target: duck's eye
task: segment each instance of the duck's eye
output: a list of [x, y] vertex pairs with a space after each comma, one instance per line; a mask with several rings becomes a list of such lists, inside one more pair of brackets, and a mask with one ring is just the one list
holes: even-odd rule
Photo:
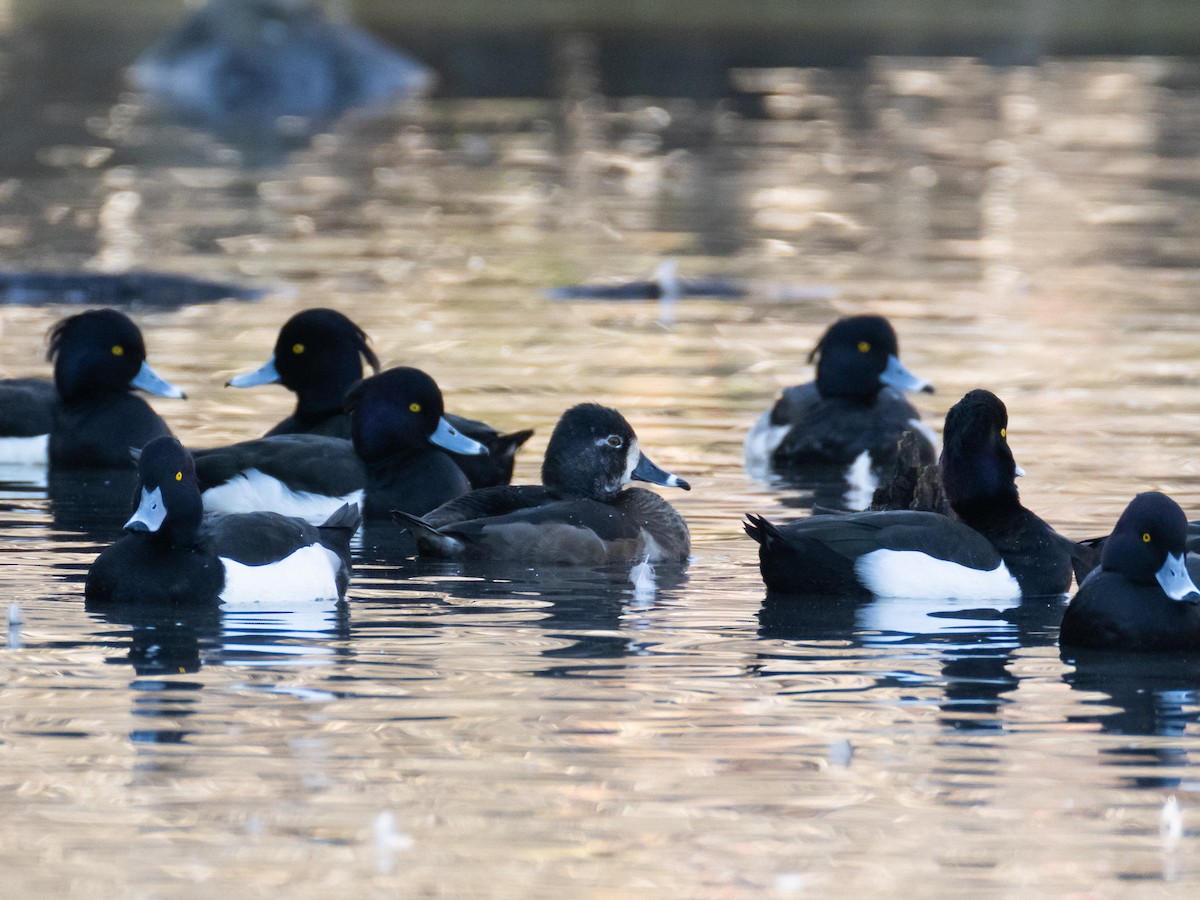
[[293, 354], [298, 355], [305, 353], [305, 345], [302, 343], [295, 343], [292, 347]]
[[860, 341], [857, 346], [858, 351], [861, 353], [868, 353], [871, 349], [871, 344], [866, 341]]
[[181, 471], [177, 471], [174, 477], [177, 482], [182, 481], [183, 475]]
[[615, 448], [619, 448], [623, 445], [623, 441], [621, 437], [617, 435], [610, 435], [606, 440], [608, 445]]
[[111, 353], [115, 356], [119, 357], [123, 356], [125, 352], [125, 348], [121, 345], [117, 344], [119, 345], [114, 345], [111, 349]]
[[1001, 428], [999, 433], [1001, 438], [1006, 438], [1007, 434], [1007, 429], [1005, 428]]
[[1147, 543], [1151, 543], [1152, 537], [1149, 532], [1142, 533], [1142, 538], [1143, 542]]
[[418, 413], [421, 412], [422, 408], [421, 404], [414, 402], [409, 405], [409, 410], [414, 413]]

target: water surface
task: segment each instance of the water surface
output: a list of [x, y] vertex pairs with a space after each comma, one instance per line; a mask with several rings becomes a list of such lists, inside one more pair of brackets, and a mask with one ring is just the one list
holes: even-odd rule
[[[739, 519], [750, 510], [780, 521], [803, 514], [796, 491], [749, 477], [742, 468], [741, 437], [780, 387], [810, 378], [805, 356], [833, 317], [869, 310], [892, 318], [908, 365], [939, 388], [915, 401], [934, 426], [964, 391], [985, 385], [1007, 401], [1024, 502], [1069, 536], [1103, 533], [1137, 490], [1165, 489], [1197, 518], [1200, 349], [1200, 98], [1196, 68], [1160, 59], [1048, 62], [1035, 69], [992, 69], [967, 60], [877, 59], [861, 70], [738, 70], [727, 102], [605, 97], [584, 52], [565, 61], [562, 95], [545, 99], [432, 99], [372, 119], [357, 115], [266, 167], [212, 138], [151, 119], [131, 101], [80, 99], [55, 114], [83, 127], [23, 136], [37, 152], [0, 162], [0, 248], [6, 268], [153, 268], [265, 287], [263, 300], [135, 310], [154, 366], [191, 399], [153, 402], [185, 443], [200, 446], [258, 436], [291, 408], [281, 388], [234, 392], [221, 384], [266, 359], [281, 321], [305, 306], [336, 306], [365, 327], [385, 364], [417, 364], [438, 378], [451, 409], [509, 429], [538, 429], [517, 462], [518, 481], [532, 481], [557, 414], [582, 399], [620, 407], [657, 463], [689, 479], [693, 492], [666, 492], [693, 529], [694, 559], [683, 571], [462, 571], [452, 567], [362, 560], [345, 605], [293, 610], [87, 612], [80, 597], [85, 569], [121, 519], [78, 508], [39, 473], [10, 473], [0, 498], [5, 600], [21, 610], [0, 656], [0, 856], [11, 895], [92, 896], [688, 896], [1193, 896], [1200, 884], [1196, 853], [1197, 661], [1061, 661], [1055, 643], [1061, 603], [985, 609], [903, 603], [801, 608], [767, 599]], [[667, 256], [687, 275], [738, 278], [751, 288], [744, 301], [686, 299], [664, 316], [656, 303], [551, 303], [546, 287], [607, 277], [645, 278]], [[0, 308], [0, 365], [8, 376], [45, 373], [43, 334], [68, 306]], [[1184, 812], [1181, 837], [1160, 822], [1170, 796]]]

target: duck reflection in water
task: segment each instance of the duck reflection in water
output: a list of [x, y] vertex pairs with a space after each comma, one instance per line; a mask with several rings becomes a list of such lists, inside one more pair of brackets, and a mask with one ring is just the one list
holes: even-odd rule
[[361, 578], [407, 602], [436, 603], [433, 619], [422, 617], [422, 623], [446, 631], [445, 643], [452, 645], [461, 619], [468, 618], [473, 626], [481, 615], [495, 616], [499, 625], [524, 630], [532, 623], [554, 642], [539, 652], [549, 663], [531, 673], [541, 677], [582, 677], [613, 668], [612, 660], [645, 655], [653, 651], [641, 634], [654, 620], [662, 606], [680, 597], [688, 582], [687, 563], [616, 565], [593, 567], [552, 566], [533, 568], [506, 561], [443, 561], [420, 559], [379, 569], [359, 566]]
[[[1190, 751], [1192, 741], [1182, 741], [1200, 720], [1200, 651], [1188, 653], [1169, 652], [1131, 653], [1122, 651], [1063, 648], [1062, 659], [1071, 667], [1063, 676], [1063, 681], [1076, 690], [1093, 696], [1079, 700], [1082, 708], [1096, 707], [1095, 712], [1067, 716], [1068, 723], [1094, 723], [1106, 734], [1134, 737], [1127, 745], [1105, 746], [1100, 751], [1105, 762], [1131, 772], [1125, 779], [1130, 786], [1174, 789], [1196, 777], [1187, 773], [1194, 761]], [[1182, 739], [1178, 745], [1140, 740], [1147, 737]], [[1164, 770], [1155, 775], [1153, 769]]]
[[299, 655], [335, 655], [341, 652], [329, 644], [349, 637], [350, 610], [345, 600], [306, 604], [302, 609], [277, 609], [270, 606], [251, 607], [204, 605], [185, 607], [177, 604], [87, 603], [87, 612], [119, 629], [100, 633], [119, 647], [128, 639], [127, 654], [108, 658], [109, 665], [130, 664], [138, 675], [168, 675], [198, 672], [203, 666], [222, 665], [267, 664], [275, 659], [292, 665]]
[[[940, 706], [943, 726], [958, 731], [991, 731], [1004, 729], [1004, 697], [1017, 689], [1019, 681], [1009, 668], [1015, 649], [1054, 645], [1062, 605], [1060, 598], [1041, 598], [983, 607], [971, 602], [934, 602], [896, 598], [863, 601], [841, 596], [806, 596], [798, 606], [796, 596], [768, 590], [759, 612], [759, 637], [786, 645], [760, 655], [762, 674], [778, 674], [787, 659], [803, 660], [805, 671], [812, 671], [814, 659], [822, 660], [822, 675], [831, 674], [825, 666], [846, 657], [846, 646], [868, 650], [902, 647], [915, 663], [926, 658], [930, 665], [908, 671], [897, 671], [895, 650], [882, 655], [881, 662], [888, 670], [878, 673], [873, 686], [916, 696], [921, 686], [941, 688]], [[855, 665], [855, 674], [861, 673], [861, 662]]]

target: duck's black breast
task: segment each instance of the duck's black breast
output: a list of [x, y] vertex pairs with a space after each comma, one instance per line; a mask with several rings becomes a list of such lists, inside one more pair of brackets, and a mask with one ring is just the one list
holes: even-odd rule
[[85, 403], [71, 404], [59, 402], [55, 409], [55, 418], [49, 442], [50, 464], [78, 468], [128, 467], [132, 465], [129, 449], [142, 447], [154, 438], [170, 435], [168, 426], [143, 399], [131, 394], [108, 394]]
[[1054, 531], [1045, 521], [1024, 507], [1020, 507], [1013, 512], [992, 518], [972, 516], [968, 521], [973, 528], [978, 531], [993, 545], [1003, 558], [1007, 567], [1021, 586], [1023, 596], [1027, 597], [1065, 594], [1070, 588], [1074, 571], [1073, 562], [1083, 551], [1073, 542]]
[[38, 436], [48, 434], [53, 426], [57, 395], [53, 383], [47, 380], [32, 378], [0, 380], [0, 438], [17, 438]]
[[1150, 585], [1134, 584], [1116, 572], [1096, 570], [1084, 582], [1066, 610], [1060, 632], [1060, 644], [1066, 647], [1140, 651], [1200, 650], [1200, 605], [1170, 600], [1157, 583]]
[[225, 582], [224, 568], [215, 555], [203, 548], [173, 548], [143, 534], [130, 534], [123, 537], [102, 552], [89, 571], [85, 585], [85, 598], [88, 603], [105, 604], [190, 604], [216, 602]]
[[773, 454], [772, 463], [778, 470], [820, 464], [850, 465], [863, 451], [868, 451], [877, 465], [894, 457], [898, 440], [913, 420], [919, 419], [919, 413], [900, 393], [886, 387], [870, 402], [837, 397], [823, 398], [807, 404], [807, 392], [802, 390], [789, 400], [786, 392], [772, 412], [772, 424], [791, 424], [791, 428]]
[[365, 517], [369, 519], [391, 519], [391, 510], [400, 510], [419, 516], [470, 492], [470, 481], [450, 456], [439, 450], [430, 449], [407, 457], [368, 464], [366, 470]]

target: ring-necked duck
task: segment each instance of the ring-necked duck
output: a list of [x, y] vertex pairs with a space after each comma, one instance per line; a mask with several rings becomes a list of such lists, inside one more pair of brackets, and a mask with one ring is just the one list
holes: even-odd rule
[[420, 370], [400, 366], [361, 381], [347, 395], [352, 437], [351, 441], [319, 435], [278, 435], [216, 449], [195, 451], [196, 465], [206, 510], [229, 512], [269, 510], [320, 522], [346, 501], [360, 504], [367, 519], [388, 519], [392, 508], [422, 514], [471, 490], [467, 478], [446, 451], [483, 454], [487, 448], [457, 432], [443, 417], [443, 395], [432, 378]]
[[767, 587], [788, 593], [997, 600], [1064, 594], [1070, 586], [1075, 545], [1021, 505], [1015, 481], [1018, 470], [1007, 442], [1007, 410], [992, 393], [978, 389], [968, 394], [947, 413], [940, 464], [943, 489], [957, 520], [933, 512], [891, 511], [813, 516], [778, 528], [759, 516], [749, 516], [745, 529], [760, 545], [760, 566]]
[[746, 465], [751, 470], [772, 470], [785, 474], [816, 466], [846, 467], [862, 459], [875, 469], [894, 456], [898, 439], [904, 431], [919, 428], [925, 436], [927, 461], [932, 462], [935, 454], [933, 436], [920, 422], [917, 410], [902, 396], [901, 391], [933, 392], [931, 384], [915, 376], [900, 362], [896, 332], [885, 318], [873, 314], [838, 319], [825, 333], [808, 358], [817, 360], [815, 381], [785, 389], [773, 408], [763, 414], [748, 433], [744, 445]]
[[1100, 565], [1083, 582], [1065, 612], [1060, 633], [1060, 645], [1070, 647], [1142, 651], [1200, 650], [1200, 592], [1189, 574], [1186, 562], [1188, 527], [1185, 514], [1174, 501], [1159, 492], [1139, 493], [1124, 510], [1111, 535], [1104, 540]]
[[139, 328], [123, 313], [110, 309], [96, 309], [73, 315], [55, 324], [49, 335], [48, 359], [54, 363], [54, 384], [38, 379], [16, 379], [0, 383], [0, 460], [7, 462], [48, 463], [59, 468], [101, 468], [130, 466], [129, 448], [139, 448], [155, 437], [170, 434], [169, 428], [146, 402], [130, 392], [135, 388], [163, 397], [184, 398], [183, 391], [161, 378], [147, 363], [144, 341]]
[[356, 507], [347, 504], [317, 528], [296, 518], [263, 512], [239, 515], [204, 514], [191, 456], [173, 437], [159, 437], [145, 446], [139, 457], [138, 507], [123, 527], [129, 533], [101, 553], [90, 568], [85, 585], [85, 597], [88, 602], [114, 603], [285, 602], [343, 598], [350, 575], [349, 543], [361, 519]]
[[568, 409], [558, 421], [545, 452], [541, 486], [505, 486], [475, 491], [420, 518], [400, 512], [396, 519], [414, 533], [421, 554], [449, 558], [478, 558], [539, 563], [587, 565], [636, 561], [685, 562], [691, 544], [686, 523], [670, 504], [651, 491], [625, 487], [632, 479], [689, 490], [688, 482], [655, 466], [641, 451], [634, 431], [618, 411], [588, 402]]
[[[321, 434], [349, 439], [351, 435], [349, 416], [345, 409], [345, 398], [350, 389], [362, 379], [364, 361], [378, 374], [379, 360], [369, 345], [366, 333], [344, 314], [331, 309], [313, 308], [296, 313], [281, 328], [271, 358], [257, 370], [231, 378], [226, 385], [240, 388], [279, 383], [296, 394], [297, 404], [294, 413], [273, 427], [265, 436], [301, 433]], [[455, 460], [475, 488], [508, 483], [511, 479], [516, 451], [533, 435], [532, 429], [503, 434], [482, 422], [448, 414], [444, 417], [455, 430], [488, 448], [486, 455], [456, 455]]]

